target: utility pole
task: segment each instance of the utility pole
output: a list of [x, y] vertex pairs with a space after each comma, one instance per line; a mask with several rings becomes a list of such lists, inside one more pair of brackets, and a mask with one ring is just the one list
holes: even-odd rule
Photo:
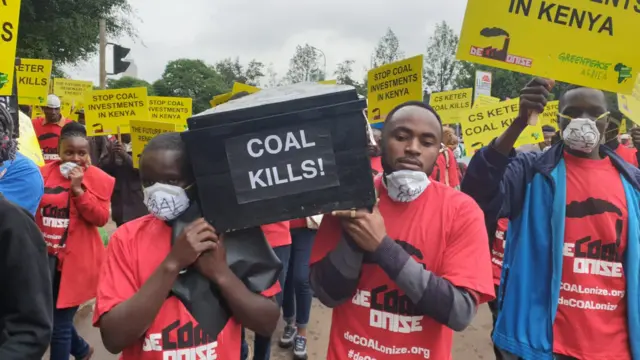
[[99, 19], [99, 43], [100, 41], [99, 48], [99, 65], [100, 69], [99, 70], [100, 74], [99, 75], [100, 79], [99, 80], [101, 89], [106, 89], [106, 80], [107, 76], [106, 67], [106, 48], [107, 44], [106, 37], [106, 19]]

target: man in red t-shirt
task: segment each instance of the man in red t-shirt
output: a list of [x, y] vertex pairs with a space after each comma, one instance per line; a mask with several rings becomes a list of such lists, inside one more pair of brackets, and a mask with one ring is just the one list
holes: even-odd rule
[[[223, 236], [217, 234], [214, 228], [203, 219], [199, 219], [188, 225], [171, 245], [172, 229], [168, 222], [176, 218], [189, 207], [190, 201], [187, 191], [195, 181], [187, 161], [186, 149], [178, 133], [165, 133], [157, 136], [148, 143], [141, 158], [140, 171], [147, 206], [151, 214], [129, 222], [118, 228], [111, 238], [106, 259], [101, 271], [97, 294], [94, 322], [100, 329], [105, 347], [112, 353], [122, 353], [120, 360], [212, 359], [224, 360], [240, 358], [242, 325], [266, 337], [272, 333], [278, 322], [279, 309], [272, 297], [281, 290], [277, 283], [261, 294], [252, 293], [227, 265]], [[232, 315], [221, 332], [213, 336], [205, 332], [179, 299], [169, 294], [180, 272], [192, 266], [206, 278], [217, 286]]]
[[64, 118], [60, 112], [61, 103], [60, 100], [56, 95], [50, 94], [47, 98], [47, 102], [46, 106], [42, 107], [45, 117], [39, 117], [33, 120], [32, 121], [35, 132], [42, 150], [45, 163], [49, 163], [54, 161], [59, 160], [58, 151], [58, 145], [61, 129], [67, 123], [72, 121]]
[[327, 360], [376, 358], [409, 360], [426, 359], [451, 360], [453, 330], [462, 332], [471, 322], [479, 305], [494, 298], [492, 275], [483, 214], [473, 200], [452, 188], [428, 179], [440, 150], [442, 127], [439, 117], [431, 107], [421, 102], [407, 102], [391, 110], [384, 124], [381, 149], [383, 165], [387, 173], [374, 179], [380, 200], [372, 211], [364, 210], [338, 211], [325, 216], [318, 231], [312, 254], [311, 283], [317, 297], [325, 305], [334, 308]]
[[619, 159], [607, 146], [602, 146], [610, 120], [605, 94], [599, 90], [582, 87], [569, 88], [560, 98], [558, 117], [563, 141], [541, 154], [523, 154], [513, 157], [513, 146], [519, 136], [527, 127], [530, 114], [544, 110], [553, 81], [535, 78], [521, 92], [519, 114], [506, 131], [473, 158], [462, 189], [479, 201], [488, 219], [506, 217], [510, 219], [500, 294], [500, 313], [493, 338], [497, 345], [519, 357], [592, 360], [610, 359], [631, 360], [633, 351], [638, 351], [638, 338], [631, 330], [638, 331], [637, 296], [630, 299], [626, 289], [637, 289], [638, 275], [638, 263], [637, 215], [629, 216], [637, 207], [639, 171]]

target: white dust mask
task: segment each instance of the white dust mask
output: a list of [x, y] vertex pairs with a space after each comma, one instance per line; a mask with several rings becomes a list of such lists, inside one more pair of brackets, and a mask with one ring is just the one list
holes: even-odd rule
[[577, 118], [571, 120], [563, 132], [563, 141], [569, 148], [586, 153], [590, 153], [599, 146], [600, 138], [600, 134], [595, 121], [587, 118]]
[[154, 185], [143, 189], [144, 198], [144, 202], [149, 212], [161, 220], [168, 221], [176, 219], [179, 216], [189, 207], [190, 201], [185, 190], [181, 187], [177, 186], [159, 183], [155, 183]]
[[75, 163], [71, 162], [64, 162], [66, 163], [62, 163], [59, 168], [60, 170], [61, 175], [67, 179], [69, 178], [69, 173], [75, 168], [79, 166]]
[[399, 202], [411, 202], [420, 196], [431, 182], [425, 172], [409, 170], [399, 170], [385, 176], [385, 181], [384, 183], [387, 189], [389, 197], [393, 200]]

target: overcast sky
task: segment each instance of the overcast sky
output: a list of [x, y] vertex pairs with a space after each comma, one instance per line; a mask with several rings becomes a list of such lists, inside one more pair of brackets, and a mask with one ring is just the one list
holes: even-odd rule
[[[225, 58], [239, 56], [243, 64], [254, 58], [268, 65], [272, 64], [280, 78], [285, 74], [296, 46], [307, 43], [321, 50], [326, 54], [328, 79], [332, 79], [336, 64], [347, 59], [355, 60], [354, 69], [358, 78], [364, 75], [364, 67], [369, 65], [370, 57], [377, 42], [389, 26], [399, 38], [401, 48], [408, 57], [425, 52], [427, 40], [437, 22], [446, 21], [458, 32], [463, 20], [466, 0], [400, 0], [386, 1], [378, 0], [208, 0], [129, 0], [137, 18], [133, 23], [137, 29], [138, 38], [107, 39], [132, 49], [129, 57], [133, 59], [138, 69], [138, 77], [151, 82], [160, 77], [168, 61], [180, 58], [201, 59], [210, 64]], [[98, 56], [76, 67], [65, 69], [72, 78], [80, 80], [90, 80], [98, 84]], [[111, 68], [110, 54], [106, 65]]]

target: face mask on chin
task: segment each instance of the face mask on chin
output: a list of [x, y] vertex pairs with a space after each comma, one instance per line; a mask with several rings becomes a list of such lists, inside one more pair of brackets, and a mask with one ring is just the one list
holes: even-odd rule
[[160, 183], [156, 183], [151, 186], [143, 188], [144, 202], [149, 212], [159, 219], [166, 221], [170, 221], [175, 219], [188, 209], [190, 201], [185, 189], [179, 186], [164, 184]]
[[601, 135], [596, 125], [596, 121], [586, 118], [575, 118], [577, 119], [572, 119], [562, 133], [564, 144], [573, 150], [589, 154], [598, 147], [601, 141]]
[[391, 199], [397, 202], [410, 202], [415, 200], [424, 192], [431, 182], [426, 174], [422, 171], [404, 170], [399, 170], [385, 175], [383, 183], [387, 189], [388, 194]]

